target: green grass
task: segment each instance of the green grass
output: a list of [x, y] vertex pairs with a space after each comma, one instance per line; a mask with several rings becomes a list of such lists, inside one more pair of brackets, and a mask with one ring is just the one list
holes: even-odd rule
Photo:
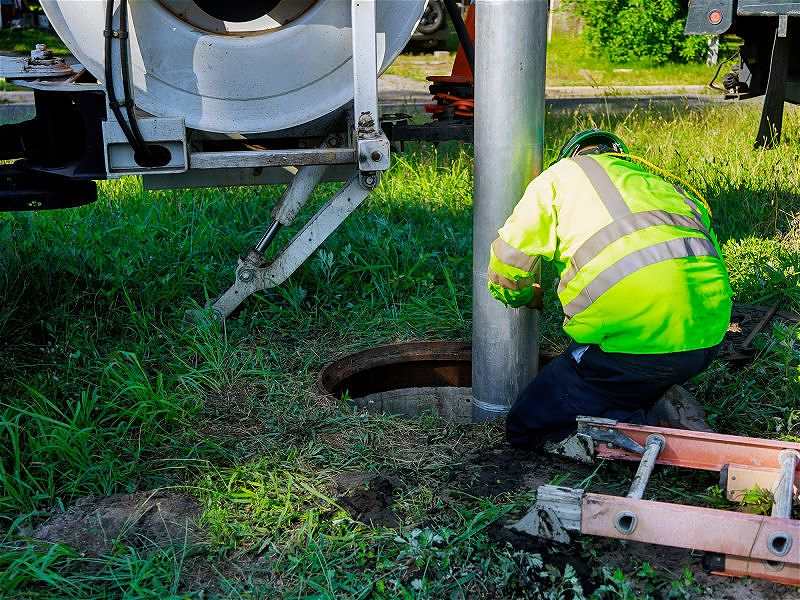
[[[601, 56], [597, 56], [586, 43], [583, 37], [568, 33], [556, 32], [548, 46], [547, 71], [547, 86], [619, 86], [642, 85], [705, 85], [709, 83], [716, 69], [702, 64], [677, 64], [655, 65], [645, 62], [614, 64]], [[449, 57], [420, 54], [404, 54], [389, 68], [388, 73], [424, 82], [428, 75], [450, 75], [455, 52], [450, 52]]]
[[23, 29], [4, 29], [0, 30], [0, 50], [10, 52], [28, 53], [39, 43], [45, 43], [56, 55], [63, 56], [68, 55], [69, 51], [58, 36], [54, 33], [50, 31], [28, 28]]
[[[496, 527], [531, 504], [530, 492], [479, 497], [460, 491], [452, 479], [465, 471], [465, 457], [486, 448], [502, 448], [502, 432], [497, 426], [455, 426], [430, 418], [413, 421], [371, 416], [320, 398], [313, 386], [319, 368], [333, 358], [377, 343], [423, 338], [468, 339], [470, 332], [472, 158], [467, 149], [444, 147], [400, 154], [378, 190], [298, 273], [281, 287], [253, 297], [226, 327], [185, 322], [184, 315], [229, 284], [235, 257], [257, 238], [280, 188], [145, 192], [136, 178], [104, 183], [98, 203], [71, 211], [0, 215], [0, 410], [0, 597], [141, 598], [227, 597], [240, 598], [583, 597], [596, 585], [595, 598], [630, 597], [632, 582], [654, 595], [674, 584], [682, 591], [695, 589], [690, 575], [654, 573], [643, 565], [617, 565], [625, 571], [604, 570], [588, 545], [580, 562], [497, 542]], [[609, 127], [625, 137], [636, 152], [689, 180], [709, 197], [740, 302], [770, 302], [783, 297], [788, 308], [800, 309], [800, 144], [800, 121], [795, 111], [787, 112], [786, 145], [764, 153], [749, 149], [759, 119], [756, 109], [736, 106], [697, 111], [637, 112], [629, 115], [552, 117], [548, 122], [547, 155], [550, 160], [570, 130], [590, 125]], [[104, 558], [83, 557], [64, 546], [40, 544], [26, 537], [34, 524], [80, 497], [163, 487], [184, 489], [199, 499], [210, 540], [204, 548], [169, 548], [153, 553], [123, 545]], [[777, 328], [759, 337], [757, 361], [739, 372], [719, 362], [697, 384], [715, 425], [724, 432], [794, 440], [800, 433], [800, 332]], [[335, 481], [342, 472], [382, 473], [398, 481], [394, 505], [400, 527], [373, 527], [356, 522], [342, 508]], [[656, 496], [715, 503], [711, 480], [660, 470], [651, 490]], [[603, 467], [593, 475], [569, 466], [564, 482], [624, 488], [628, 467]], [[544, 346], [555, 349], [564, 343], [556, 297], [548, 291], [543, 322]], [[328, 184], [318, 191], [312, 211], [334, 188]]]

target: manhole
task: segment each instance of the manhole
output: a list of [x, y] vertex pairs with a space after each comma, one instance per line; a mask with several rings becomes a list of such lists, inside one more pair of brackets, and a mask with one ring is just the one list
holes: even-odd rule
[[377, 347], [347, 356], [328, 365], [321, 373], [318, 382], [322, 392], [338, 398], [346, 396], [357, 406], [375, 414], [390, 414], [411, 417], [434, 414], [455, 422], [466, 423], [471, 421], [472, 406], [471, 389], [471, 345], [460, 342], [413, 342]]
[[[323, 393], [338, 398], [346, 396], [357, 406], [375, 414], [388, 414], [411, 417], [433, 414], [457, 423], [470, 423], [472, 418], [472, 405], [471, 386], [472, 382], [471, 345], [461, 342], [411, 342], [378, 347], [347, 356], [328, 365], [319, 376], [318, 384]], [[542, 356], [542, 363], [546, 363], [549, 357]]]

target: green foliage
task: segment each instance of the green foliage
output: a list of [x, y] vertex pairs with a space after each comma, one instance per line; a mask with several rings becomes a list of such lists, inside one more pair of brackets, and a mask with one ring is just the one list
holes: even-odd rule
[[707, 50], [706, 38], [697, 36], [684, 36], [683, 30], [687, 13], [685, 3], [678, 0], [568, 0], [568, 4], [583, 18], [586, 24], [586, 34], [595, 50], [608, 56], [612, 62], [620, 63], [643, 60], [658, 64], [670, 61], [683, 62], [697, 61], [703, 58]]
[[763, 304], [770, 304], [780, 300], [793, 307], [800, 308], [800, 248], [795, 248], [782, 240], [749, 237], [739, 240], [732, 240], [725, 244], [723, 251], [728, 265], [732, 286], [736, 293], [736, 301]]
[[742, 510], [751, 514], [764, 515], [770, 515], [774, 501], [774, 497], [771, 491], [762, 488], [756, 484], [754, 487], [749, 489], [744, 492], [740, 502]]

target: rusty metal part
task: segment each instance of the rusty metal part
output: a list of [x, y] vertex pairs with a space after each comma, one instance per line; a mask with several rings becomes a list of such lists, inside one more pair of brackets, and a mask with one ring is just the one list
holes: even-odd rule
[[772, 319], [777, 313], [783, 301], [779, 301], [772, 306], [765, 315], [758, 323], [744, 340], [742, 348], [744, 349], [748, 349], [753, 340], [764, 328]]
[[605, 443], [609, 448], [616, 447], [623, 449], [629, 452], [641, 455], [644, 454], [644, 447], [619, 431], [615, 428], [617, 421], [607, 419], [597, 418], [577, 417], [578, 432], [587, 436], [596, 442]]
[[743, 366], [752, 361], [754, 354], [751, 345], [754, 338], [771, 322], [779, 322], [789, 324], [796, 324], [800, 322], [800, 315], [788, 310], [779, 308], [773, 311], [774, 306], [766, 306], [743, 304], [736, 303], [733, 308], [731, 323], [720, 350], [719, 358], [738, 366]]
[[71, 76], [76, 73], [73, 69], [63, 58], [53, 57], [51, 52], [42, 44], [37, 44], [36, 49], [31, 52], [31, 56], [13, 57], [4, 56], [0, 58], [0, 76], [9, 79], [27, 79], [58, 78]]

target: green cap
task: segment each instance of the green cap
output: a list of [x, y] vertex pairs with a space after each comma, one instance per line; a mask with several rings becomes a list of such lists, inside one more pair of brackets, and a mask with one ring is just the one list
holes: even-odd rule
[[621, 138], [615, 134], [610, 132], [598, 129], [588, 129], [575, 134], [562, 148], [559, 155], [558, 160], [571, 157], [581, 148], [592, 145], [599, 144], [604, 144], [609, 146], [615, 152], [628, 154], [628, 148]]

